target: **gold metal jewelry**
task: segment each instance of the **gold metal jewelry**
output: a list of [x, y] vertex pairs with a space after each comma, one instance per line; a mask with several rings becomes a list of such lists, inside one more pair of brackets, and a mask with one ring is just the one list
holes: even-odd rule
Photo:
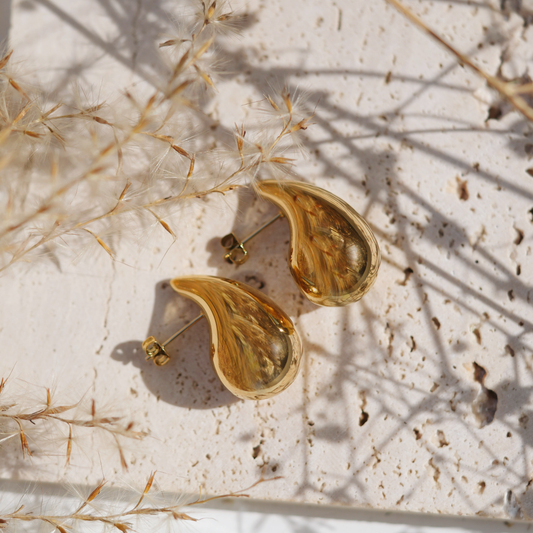
[[207, 318], [211, 334], [211, 360], [216, 373], [226, 388], [239, 398], [256, 400], [268, 398], [285, 390], [294, 380], [297, 374], [302, 353], [302, 344], [292, 321], [272, 300], [252, 287], [233, 280], [209, 276], [193, 276], [173, 279], [170, 284], [176, 292], [196, 302], [202, 308], [202, 313], [162, 344], [151, 335], [142, 343], [147, 358], [159, 366], [166, 364], [170, 358], [165, 349], [170, 342], [203, 317]]
[[229, 251], [224, 255], [224, 259], [229, 262], [235, 264], [240, 265], [244, 263], [248, 260], [248, 252], [243, 245], [246, 243], [257, 235], [284, 215], [280, 212], [274, 217], [245, 238], [240, 242], [234, 233], [228, 234], [221, 239], [221, 245]]
[[240, 242], [233, 232], [222, 238], [221, 243], [227, 250], [224, 259], [235, 264], [242, 264], [250, 257], [244, 244], [280, 217], [287, 217], [291, 232], [291, 243], [289, 253], [289, 263], [291, 274], [304, 295], [315, 304], [326, 306], [343, 306], [359, 300], [366, 294], [375, 281], [381, 261], [379, 246], [373, 233], [366, 220], [344, 201], [326, 190], [303, 182], [267, 180], [258, 183], [257, 187], [261, 195], [275, 204], [282, 212]]

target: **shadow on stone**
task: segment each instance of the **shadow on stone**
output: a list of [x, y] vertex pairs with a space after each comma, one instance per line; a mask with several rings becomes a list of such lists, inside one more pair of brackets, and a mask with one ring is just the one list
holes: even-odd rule
[[[158, 367], [146, 360], [142, 345], [143, 339], [127, 341], [116, 346], [111, 354], [112, 358], [125, 364], [132, 364], [139, 369], [142, 377], [148, 389], [161, 400], [177, 406], [198, 409], [211, 409], [240, 401], [224, 387], [215, 373], [210, 360], [210, 334], [206, 320], [202, 320], [168, 346], [167, 351], [172, 360], [163, 367]], [[169, 285], [169, 279], [156, 284], [156, 293], [153, 316], [145, 337], [152, 335], [163, 342], [184, 325], [198, 315], [200, 310], [194, 303], [176, 294]]]

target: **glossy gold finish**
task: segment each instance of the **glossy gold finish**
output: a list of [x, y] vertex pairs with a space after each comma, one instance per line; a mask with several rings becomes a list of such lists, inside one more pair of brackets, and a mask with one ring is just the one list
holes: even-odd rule
[[301, 341], [289, 317], [270, 299], [258, 291], [244, 284], [232, 280], [208, 276], [192, 276], [173, 279], [171, 285], [176, 292], [196, 302], [201, 308], [203, 314], [208, 321], [211, 333], [211, 359], [216, 373], [226, 387], [239, 398], [256, 400], [268, 398], [284, 390], [295, 380], [302, 353]]
[[142, 347], [146, 354], [146, 361], [151, 360], [158, 366], [163, 366], [169, 362], [170, 358], [165, 349], [165, 345], [160, 343], [154, 336], [150, 336], [142, 343]]
[[379, 248], [374, 235], [366, 221], [349, 205], [340, 198], [325, 190], [303, 182], [266, 180], [258, 183], [257, 186], [262, 196], [277, 205], [289, 222], [291, 231], [291, 244], [289, 254], [289, 265], [293, 277], [305, 296], [318, 305], [331, 306], [342, 306], [359, 300], [370, 288], [375, 281], [381, 260]]

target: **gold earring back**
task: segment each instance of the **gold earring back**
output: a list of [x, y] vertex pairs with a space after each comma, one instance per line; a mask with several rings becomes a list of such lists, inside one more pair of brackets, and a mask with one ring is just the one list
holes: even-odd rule
[[249, 258], [249, 254], [244, 245], [253, 238], [276, 221], [284, 216], [283, 213], [279, 213], [241, 241], [238, 239], [234, 233], [230, 233], [224, 236], [221, 240], [221, 244], [228, 252], [223, 256], [226, 261], [233, 264], [240, 265], [246, 262]]
[[146, 361], [151, 360], [158, 366], [163, 366], [169, 362], [170, 357], [164, 348], [197, 322], [205, 316], [201, 314], [187, 324], [163, 343], [161, 343], [153, 336], [148, 337], [142, 344], [143, 349], [146, 354]]

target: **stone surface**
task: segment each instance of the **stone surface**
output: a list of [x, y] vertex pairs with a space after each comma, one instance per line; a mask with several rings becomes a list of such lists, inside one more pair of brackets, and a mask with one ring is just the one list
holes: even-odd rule
[[[246, 8], [253, 15], [241, 38], [225, 45], [231, 75], [221, 81], [210, 111], [227, 129], [248, 115], [245, 103], [257, 100], [276, 80], [306, 89], [316, 113], [297, 172], [306, 179], [337, 194], [365, 216], [377, 236], [382, 252], [382, 267], [374, 287], [360, 302], [342, 309], [318, 308], [301, 298], [285, 263], [289, 236], [285, 221], [276, 223], [249, 247], [253, 257], [240, 269], [223, 263], [216, 238], [233, 230], [239, 234], [275, 213], [273, 206], [235, 194], [193, 202], [176, 214], [182, 233], [161, 262], [155, 251], [169, 246], [168, 237], [153, 237], [146, 248], [155, 253], [136, 268], [111, 262], [104, 253], [85, 262], [12, 269], [0, 280], [1, 370], [34, 385], [77, 389], [112, 405], [120, 403], [153, 437], [144, 449], [129, 446], [130, 474], [142, 482], [154, 470], [162, 471], [159, 482], [166, 490], [222, 492], [244, 488], [257, 480], [262, 470], [284, 478], [255, 488], [255, 498], [463, 515], [505, 516], [504, 497], [508, 489], [529, 515], [532, 470], [533, 299], [533, 178], [529, 174], [533, 126], [503, 106], [499, 118], [486, 121], [495, 99], [475, 76], [382, 1], [251, 1]], [[285, 308], [301, 333], [305, 351], [300, 374], [288, 390], [267, 402], [238, 401], [222, 388], [210, 367], [208, 325], [200, 322], [172, 347], [173, 361], [162, 370], [146, 363], [139, 346], [147, 335], [168, 335], [199, 312], [194, 303], [174, 295], [166, 282], [175, 275], [219, 275], [253, 283]], [[131, 3], [78, 0], [20, 0], [9, 4], [11, 41], [33, 75], [51, 84], [82, 59], [92, 58], [91, 68], [81, 74], [82, 80], [105, 92], [131, 85], [154, 83], [149, 53], [155, 39], [168, 28], [172, 2], [140, 0]], [[532, 65], [527, 41], [532, 31], [510, 5], [506, 19], [498, 2], [423, 2], [409, 4], [433, 27], [490, 72], [522, 77]], [[46, 462], [1, 462], [2, 476], [57, 481], [57, 471]], [[90, 484], [102, 476], [102, 455], [93, 454], [88, 441], [86, 455], [64, 473], [64, 478]], [[487, 372], [483, 379], [473, 363]]]

